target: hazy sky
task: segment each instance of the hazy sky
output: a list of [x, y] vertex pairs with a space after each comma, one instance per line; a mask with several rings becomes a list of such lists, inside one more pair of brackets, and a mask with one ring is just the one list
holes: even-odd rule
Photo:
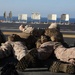
[[11, 10], [13, 14], [13, 16], [18, 16], [18, 14], [28, 14], [28, 16], [31, 16], [31, 13], [34, 12], [39, 12], [40, 13], [42, 17], [46, 17], [49, 15], [47, 14], [51, 14], [54, 13], [58, 15], [56, 16], [60, 17], [61, 14], [70, 14], [71, 19], [72, 18], [75, 18], [75, 0], [0, 0], [0, 16], [3, 16], [4, 11], [8, 12], [6, 13], [8, 14]]

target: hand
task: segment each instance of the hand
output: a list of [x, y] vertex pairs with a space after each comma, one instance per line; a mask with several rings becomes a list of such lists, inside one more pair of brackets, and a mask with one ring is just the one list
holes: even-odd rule
[[70, 63], [74, 65], [75, 65], [75, 59], [74, 58], [70, 58], [72, 59], [69, 59], [69, 63]]
[[25, 27], [23, 26], [25, 25], [20, 25], [19, 28], [19, 30], [23, 31]]

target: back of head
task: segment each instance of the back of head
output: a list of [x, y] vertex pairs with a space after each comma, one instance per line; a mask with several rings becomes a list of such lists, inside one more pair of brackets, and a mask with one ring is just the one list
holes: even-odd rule
[[64, 42], [63, 36], [61, 32], [57, 29], [54, 28], [50, 29], [49, 28], [45, 30], [45, 35], [49, 36], [52, 41], [63, 42]]
[[55, 35], [59, 34], [59, 30], [54, 28], [50, 29], [48, 28], [46, 29], [45, 30], [45, 35], [49, 36], [50, 37], [54, 35]]
[[41, 37], [39, 36], [44, 35], [45, 31], [44, 29], [37, 29], [35, 28], [32, 33], [32, 35], [34, 35], [36, 37]]

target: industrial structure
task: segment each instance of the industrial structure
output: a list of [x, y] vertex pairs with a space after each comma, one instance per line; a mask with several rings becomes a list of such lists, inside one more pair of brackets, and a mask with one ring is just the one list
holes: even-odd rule
[[31, 18], [31, 22], [40, 23], [41, 15], [38, 13], [32, 13]]
[[70, 17], [69, 14], [62, 14], [60, 20], [61, 23], [67, 23], [68, 25]]
[[19, 15], [18, 16], [18, 20], [21, 21], [28, 23], [27, 22], [27, 14], [21, 14]]
[[48, 24], [49, 20], [54, 21], [56, 22], [57, 18], [57, 15], [55, 14], [49, 14], [48, 17], [47, 22]]

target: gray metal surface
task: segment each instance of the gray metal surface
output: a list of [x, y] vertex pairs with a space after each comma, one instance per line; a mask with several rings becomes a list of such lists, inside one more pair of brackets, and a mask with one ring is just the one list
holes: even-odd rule
[[71, 74], [63, 73], [52, 73], [47, 71], [41, 72], [43, 71], [39, 72], [41, 71], [37, 72], [19, 72], [18, 71], [19, 75], [75, 75], [75, 74]]

